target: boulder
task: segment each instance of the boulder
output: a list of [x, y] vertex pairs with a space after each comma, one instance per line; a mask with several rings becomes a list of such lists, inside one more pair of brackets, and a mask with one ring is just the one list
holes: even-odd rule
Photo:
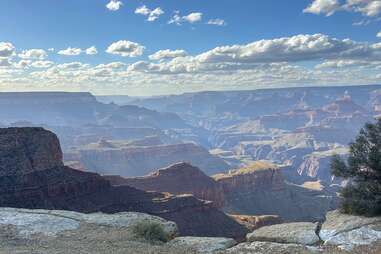
[[316, 232], [317, 227], [315, 224], [306, 222], [300, 222], [296, 223], [291, 223], [279, 224], [270, 226], [266, 226], [258, 229], [247, 235], [247, 241], [251, 242], [258, 241], [272, 242], [281, 243], [290, 243], [306, 245], [312, 245], [318, 243], [320, 239], [315, 232]]
[[216, 251], [226, 250], [227, 249], [237, 244], [237, 243], [234, 239], [228, 238], [206, 237], [178, 237], [169, 242], [168, 245], [170, 245], [174, 247], [185, 248], [183, 247], [202, 253], [212, 253]]
[[381, 242], [381, 217], [368, 217], [349, 215], [340, 213], [338, 210], [327, 212], [326, 220], [323, 224], [321, 229], [319, 233], [320, 238], [324, 241], [326, 245], [333, 245], [337, 246], [342, 249], [350, 250], [356, 247], [356, 246], [369, 245]]

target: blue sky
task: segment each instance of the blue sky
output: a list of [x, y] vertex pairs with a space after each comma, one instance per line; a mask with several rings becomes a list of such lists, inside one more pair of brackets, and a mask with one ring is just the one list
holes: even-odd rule
[[[335, 85], [381, 83], [381, 33], [381, 4], [381, 0], [296, 0], [290, 1], [268, 0], [145, 0], [1, 0], [0, 5], [0, 85], [0, 91], [47, 90], [88, 91], [98, 94], [114, 94], [149, 95], [205, 90], [246, 89], [286, 86]], [[149, 56], [160, 50], [166, 50], [156, 55], [155, 59]], [[92, 52], [85, 53], [89, 47], [94, 47]]]

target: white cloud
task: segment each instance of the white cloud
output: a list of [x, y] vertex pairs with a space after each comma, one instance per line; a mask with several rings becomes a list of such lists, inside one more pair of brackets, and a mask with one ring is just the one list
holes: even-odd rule
[[106, 6], [106, 8], [110, 10], [111, 11], [116, 11], [120, 9], [123, 4], [121, 1], [115, 0], [110, 0], [110, 1]]
[[76, 56], [81, 54], [82, 53], [82, 49], [78, 48], [73, 48], [69, 47], [69, 48], [62, 50], [58, 51], [58, 54], [62, 55], [71, 56]]
[[96, 68], [104, 68], [115, 69], [119, 69], [126, 66], [126, 64], [122, 62], [110, 62], [112, 63], [104, 64], [100, 64], [95, 67]]
[[8, 58], [0, 58], [0, 67], [10, 67], [12, 65]]
[[327, 16], [329, 16], [333, 14], [340, 9], [340, 4], [338, 0], [315, 0], [311, 3], [312, 4], [302, 11], [305, 13], [320, 14], [324, 14]]
[[15, 53], [15, 48], [12, 43], [6, 42], [0, 42], [0, 58], [7, 58], [13, 56]]
[[342, 5], [344, 9], [349, 11], [358, 12], [365, 16], [372, 17], [378, 16], [381, 12], [381, 1], [379, 0], [347, 0], [345, 5]]
[[42, 60], [46, 58], [47, 56], [47, 54], [45, 50], [41, 49], [31, 49], [29, 50], [23, 50], [18, 56], [23, 59], [37, 59]]
[[379, 32], [378, 32], [376, 36], [379, 38], [381, 38], [381, 31]]
[[206, 23], [210, 25], [225, 26], [226, 24], [226, 22], [222, 19], [211, 19]]
[[180, 16], [179, 12], [177, 11], [176, 11], [173, 17], [169, 20], [168, 24], [173, 24], [180, 25], [185, 22], [191, 23], [192, 24], [198, 22], [200, 22], [202, 19], [203, 14], [199, 12], [197, 12], [191, 13], [185, 16]]
[[33, 62], [29, 65], [35, 68], [48, 68], [54, 65], [54, 62], [50, 61], [37, 61]]
[[[338, 11], [344, 11], [360, 13], [366, 17], [373, 18], [379, 16], [381, 13], [381, 0], [347, 0], [341, 5], [339, 0], [314, 0], [307, 8], [302, 11], [306, 13], [321, 14], [328, 16], [333, 14]], [[364, 20], [365, 21], [355, 22], [356, 25], [368, 23], [370, 21]]]
[[182, 57], [187, 56], [187, 52], [183, 50], [171, 50], [167, 49], [165, 50], [160, 50], [153, 54], [149, 56], [149, 59], [152, 60], [173, 59], [171, 58]]
[[139, 14], [142, 15], [147, 16], [147, 21], [151, 21], [150, 22], [157, 20], [164, 12], [160, 7], [158, 7], [153, 10], [149, 9], [146, 5], [142, 5], [144, 6], [139, 7], [135, 10], [135, 14]]
[[24, 69], [29, 67], [32, 62], [31, 60], [27, 60], [23, 59], [18, 62], [13, 64], [14, 67], [18, 69]]
[[89, 64], [85, 64], [80, 62], [69, 62], [71, 63], [66, 63], [55, 66], [59, 69], [78, 69], [85, 68], [89, 66]]
[[111, 44], [107, 49], [106, 52], [112, 54], [120, 55], [124, 57], [134, 57], [142, 55], [145, 47], [135, 42], [133, 42], [125, 40], [121, 40]]
[[87, 48], [85, 51], [86, 54], [89, 55], [96, 55], [98, 52], [96, 47], [94, 46]]

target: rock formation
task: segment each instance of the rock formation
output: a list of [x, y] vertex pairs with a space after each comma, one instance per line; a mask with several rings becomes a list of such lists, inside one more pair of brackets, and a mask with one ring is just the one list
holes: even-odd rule
[[248, 168], [232, 171], [227, 174], [220, 174], [213, 177], [222, 187], [225, 196], [224, 211], [231, 214], [262, 215], [277, 215], [287, 221], [317, 221], [322, 219], [327, 211], [331, 208], [331, 197], [325, 196], [324, 192], [311, 190], [295, 185], [286, 183], [281, 170], [277, 168]]
[[113, 187], [108, 181], [97, 174], [79, 171], [63, 166], [61, 159], [62, 155], [57, 137], [52, 133], [41, 128], [9, 128], [0, 130], [0, 170], [0, 206], [5, 207], [70, 210], [88, 213], [100, 211], [107, 213], [114, 213], [126, 211], [144, 212], [177, 222], [181, 235], [214, 236], [234, 237], [240, 239], [247, 232], [245, 228], [223, 213], [212, 206], [210, 202], [199, 200], [190, 195], [176, 196], [152, 192], [146, 192], [127, 186]]
[[224, 194], [220, 185], [212, 178], [203, 173], [200, 169], [187, 163], [180, 162], [166, 168], [160, 169], [144, 177], [126, 178], [115, 176], [106, 176], [105, 178], [109, 180], [113, 186], [123, 185], [127, 185], [138, 189], [147, 191], [168, 192], [174, 194], [191, 194], [200, 199], [213, 201], [214, 205], [217, 207], [222, 207], [224, 202]]
[[[124, 178], [117, 176], [105, 176], [115, 186], [125, 185], [148, 191], [168, 192], [175, 194], [192, 194], [196, 197], [201, 199], [213, 201], [215, 207], [222, 207], [225, 212], [233, 215], [233, 218], [241, 224], [252, 229], [265, 225], [269, 225], [277, 223], [282, 219], [289, 221], [317, 221], [323, 218], [327, 210], [334, 208], [332, 198], [326, 193], [322, 191], [309, 189], [299, 186], [286, 183], [281, 170], [268, 163], [259, 161], [248, 167], [230, 171], [230, 173], [214, 175], [212, 178], [207, 176], [199, 169], [187, 163], [178, 163], [166, 168], [160, 169], [144, 177], [128, 178]], [[258, 218], [262, 215], [274, 215], [272, 216]]]

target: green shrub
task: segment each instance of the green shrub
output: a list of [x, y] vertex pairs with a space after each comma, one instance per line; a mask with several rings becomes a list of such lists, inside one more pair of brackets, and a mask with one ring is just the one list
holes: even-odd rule
[[165, 232], [164, 228], [161, 224], [154, 222], [153, 222], [146, 221], [135, 224], [133, 228], [133, 232], [136, 237], [145, 239], [146, 240], [152, 242], [168, 242], [170, 239], [170, 235], [166, 232]]

